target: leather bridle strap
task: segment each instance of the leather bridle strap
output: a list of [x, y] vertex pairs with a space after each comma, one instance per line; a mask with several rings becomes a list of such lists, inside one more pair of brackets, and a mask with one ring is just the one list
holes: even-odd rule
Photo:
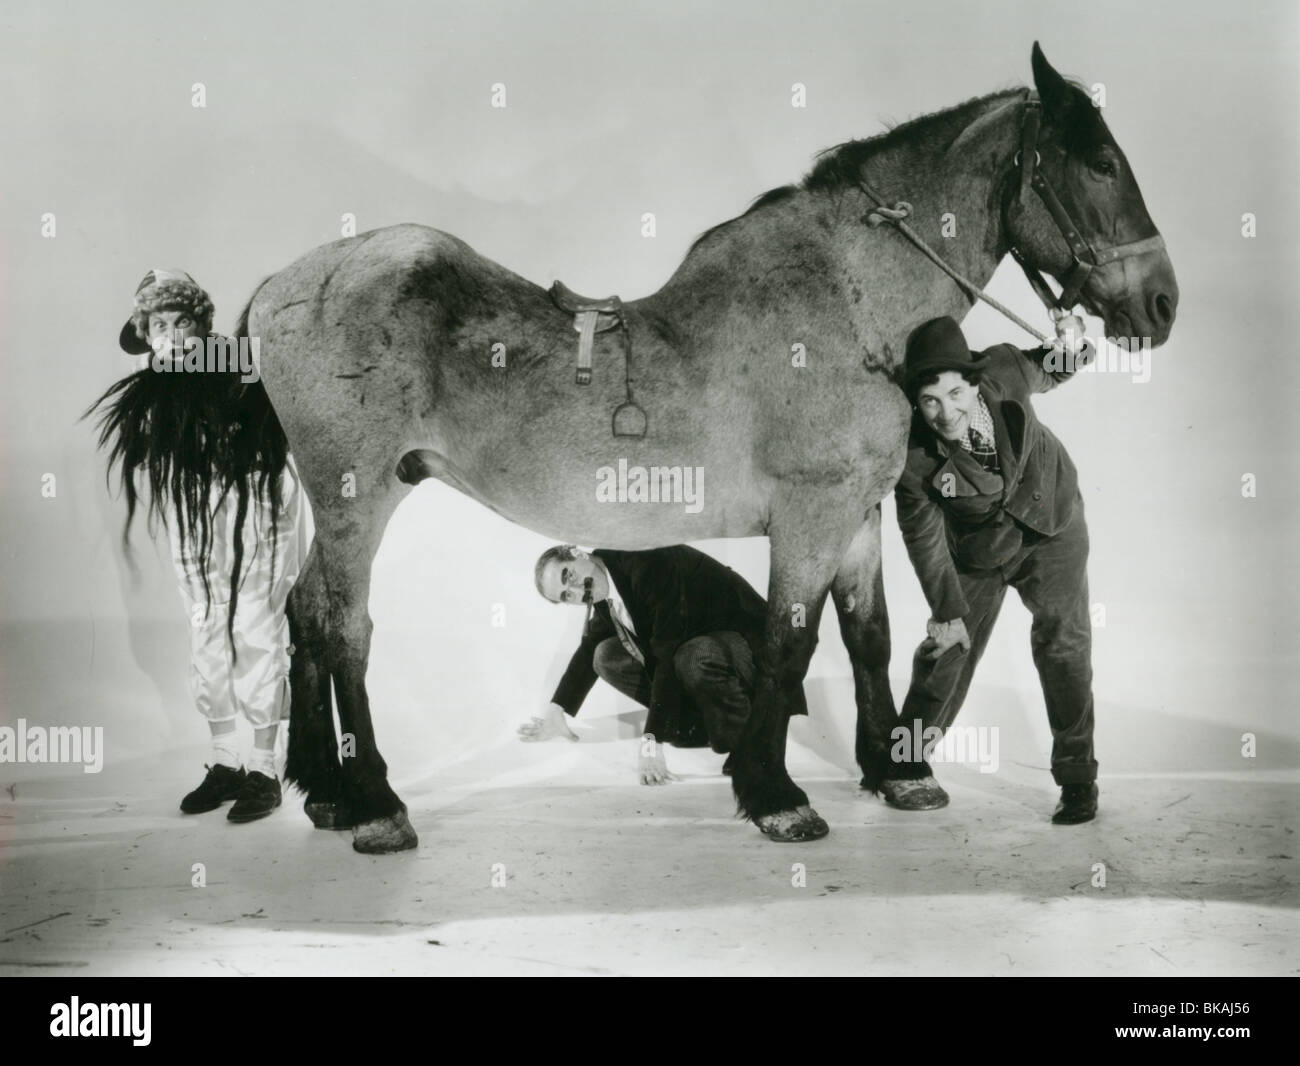
[[1016, 200], [1017, 206], [1022, 207], [1030, 189], [1035, 191], [1066, 242], [1071, 254], [1072, 264], [1064, 280], [1061, 294], [1055, 298], [1040, 271], [1030, 265], [1017, 247], [1012, 246], [1011, 251], [1038, 296], [1048, 310], [1059, 314], [1068, 313], [1076, 304], [1094, 268], [1125, 258], [1165, 248], [1164, 240], [1158, 233], [1148, 238], [1116, 245], [1095, 247], [1085, 239], [1041, 168], [1041, 158], [1037, 150], [1042, 111], [1041, 101], [1036, 90], [1027, 90], [1020, 148], [1014, 160], [1021, 172]]

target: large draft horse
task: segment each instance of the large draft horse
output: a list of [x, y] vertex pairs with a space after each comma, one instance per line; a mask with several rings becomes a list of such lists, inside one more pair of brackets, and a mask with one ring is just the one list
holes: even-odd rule
[[[788, 714], [799, 700], [828, 590], [852, 661], [858, 717], [856, 753], [867, 789], [879, 784], [896, 713], [887, 677], [890, 641], [881, 574], [879, 503], [900, 474], [910, 413], [897, 381], [904, 338], [919, 321], [946, 313], [961, 321], [973, 300], [891, 226], [868, 226], [869, 190], [912, 204], [911, 226], [958, 271], [982, 287], [1007, 253], [1059, 280], [1115, 336], [1167, 339], [1178, 303], [1174, 273], [1126, 159], [1086, 92], [1056, 72], [1035, 43], [1031, 58], [1037, 100], [1024, 88], [996, 92], [823, 153], [803, 182], [764, 194], [742, 215], [705, 233], [659, 292], [624, 305], [637, 401], [649, 420], [642, 438], [613, 437], [610, 414], [626, 399], [620, 338], [598, 334], [592, 384], [575, 387], [575, 321], [544, 290], [480, 255], [454, 236], [416, 224], [391, 227], [319, 247], [263, 283], [250, 302], [240, 331], [261, 338], [261, 372], [299, 466], [317, 523], [315, 542], [290, 601], [294, 651], [288, 776], [307, 792], [307, 811], [320, 827], [352, 827], [357, 851], [389, 853], [418, 842], [376, 743], [365, 684], [372, 625], [367, 605], [373, 559], [393, 511], [418, 480], [437, 477], [503, 516], [556, 540], [633, 550], [707, 538], [765, 535], [770, 539], [769, 611], [751, 719], [732, 764], [738, 810], [777, 840], [807, 840], [827, 829], [784, 767]], [[704, 508], [693, 514], [679, 503], [599, 502], [597, 471], [624, 459], [630, 467], [701, 467], [705, 473]], [[341, 728], [354, 738], [356, 755], [340, 760], [331, 707], [331, 680]], [[1022, 147], [1033, 111], [1032, 161], [1043, 183], [1030, 186]]]

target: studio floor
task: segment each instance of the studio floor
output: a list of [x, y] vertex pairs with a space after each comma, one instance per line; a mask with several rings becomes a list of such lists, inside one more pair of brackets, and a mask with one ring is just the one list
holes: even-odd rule
[[[175, 805], [201, 774], [202, 745], [105, 767], [101, 774], [63, 773], [7, 783], [0, 795], [0, 975], [610, 974], [1109, 975], [1293, 974], [1300, 970], [1300, 939], [1295, 935], [1298, 771], [1103, 776], [1101, 817], [1084, 827], [1053, 827], [1048, 820], [1057, 793], [1045, 772], [1012, 764], [993, 775], [958, 766], [941, 769], [952, 803], [937, 813], [899, 813], [859, 791], [854, 779], [793, 741], [790, 768], [833, 829], [825, 840], [805, 845], [776, 845], [734, 817], [729, 784], [709, 751], [669, 752], [680, 781], [658, 789], [634, 784], [635, 744], [601, 742], [598, 719], [584, 741], [524, 745], [506, 736], [427, 776], [394, 779], [421, 839], [417, 850], [381, 858], [355, 854], [348, 834], [313, 830], [294, 792], [271, 818], [235, 827], [220, 813], [183, 817]], [[194, 887], [197, 863], [207, 884]]]

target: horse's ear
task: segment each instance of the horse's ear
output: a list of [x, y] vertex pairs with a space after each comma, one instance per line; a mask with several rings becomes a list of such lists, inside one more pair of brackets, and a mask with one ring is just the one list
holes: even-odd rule
[[1069, 110], [1072, 100], [1069, 88], [1065, 80], [1052, 66], [1045, 56], [1038, 42], [1034, 41], [1031, 55], [1031, 64], [1035, 85], [1044, 107], [1044, 111], [1047, 116], [1062, 116]]

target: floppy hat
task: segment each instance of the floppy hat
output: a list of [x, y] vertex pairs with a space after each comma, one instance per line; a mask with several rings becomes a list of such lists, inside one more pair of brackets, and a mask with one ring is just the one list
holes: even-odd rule
[[914, 392], [916, 383], [928, 376], [946, 371], [980, 371], [988, 365], [989, 359], [971, 351], [957, 322], [949, 316], [930, 319], [912, 331], [906, 343], [904, 362], [905, 389], [910, 397]]
[[123, 351], [136, 356], [151, 351], [152, 347], [139, 328], [141, 321], [147, 322], [148, 312], [167, 309], [182, 309], [190, 312], [197, 321], [210, 325], [214, 307], [209, 296], [188, 273], [176, 269], [154, 268], [147, 273], [136, 288], [133, 311], [120, 331], [119, 345]]

